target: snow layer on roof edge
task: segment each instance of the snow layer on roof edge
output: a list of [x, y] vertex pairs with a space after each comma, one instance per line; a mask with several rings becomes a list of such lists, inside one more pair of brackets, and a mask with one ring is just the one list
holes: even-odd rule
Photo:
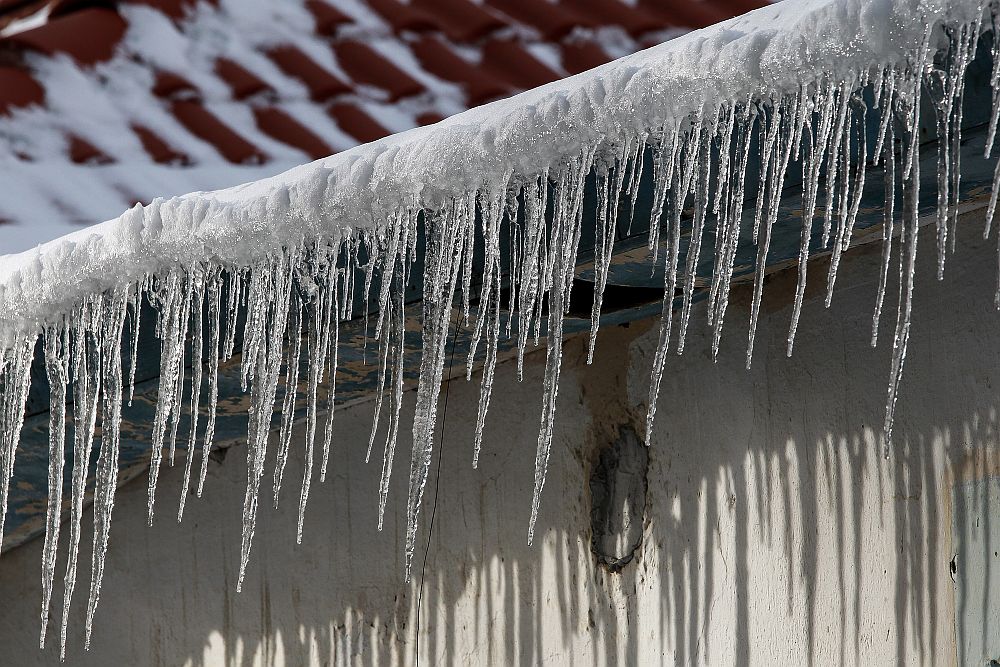
[[[499, 339], [516, 339], [519, 369], [530, 338], [546, 337], [546, 369], [528, 537], [532, 539], [551, 446], [561, 363], [563, 317], [568, 307], [581, 231], [585, 179], [593, 172], [597, 186], [592, 347], [618, 218], [635, 199], [645, 158], [653, 161], [653, 210], [662, 224], [650, 224], [649, 247], [667, 256], [663, 311], [650, 385], [647, 431], [651, 428], [667, 354], [683, 352], [701, 253], [714, 252], [707, 311], [715, 353], [721, 336], [740, 231], [751, 224], [757, 257], [747, 359], [750, 364], [770, 238], [789, 164], [801, 159], [804, 211], [797, 291], [787, 341], [791, 354], [814, 230], [832, 255], [827, 277], [827, 303], [832, 296], [840, 257], [849, 248], [869, 162], [884, 161], [887, 188], [882, 263], [871, 334], [876, 342], [888, 271], [898, 271], [901, 287], [894, 331], [884, 433], [887, 448], [908, 339], [919, 211], [919, 125], [922, 94], [930, 95], [939, 130], [937, 233], [940, 276], [958, 212], [963, 78], [984, 26], [996, 32], [998, 6], [955, 1], [936, 5], [888, 1], [794, 4], [785, 18], [765, 9], [700, 34], [725, 41], [725, 46], [689, 37], [572, 79], [247, 186], [172, 200], [132, 211], [89, 236], [83, 234], [21, 258], [8, 272], [0, 304], [13, 308], [0, 361], [0, 496], [5, 506], [39, 322], [45, 318], [46, 369], [52, 386], [50, 472], [61, 472], [67, 387], [73, 390], [75, 460], [87, 461], [94, 444], [96, 415], [102, 416], [87, 637], [98, 600], [114, 497], [121, 402], [126, 383], [121, 353], [130, 349], [135, 367], [134, 325], [125, 326], [144, 300], [156, 306], [161, 347], [160, 391], [152, 431], [149, 508], [152, 521], [159, 466], [175, 457], [180, 414], [198, 415], [199, 390], [185, 407], [185, 349], [209, 350], [192, 368], [191, 387], [207, 386], [208, 421], [202, 438], [195, 418], [187, 439], [183, 496], [190, 488], [194, 443], [202, 440], [203, 466], [212, 443], [219, 360], [233, 358], [238, 309], [247, 313], [240, 363], [244, 389], [249, 391], [248, 475], [238, 590], [251, 552], [272, 414], [284, 379], [284, 401], [295, 400], [300, 356], [306, 348], [306, 472], [299, 497], [299, 539], [312, 475], [315, 444], [322, 443], [321, 482], [329, 458], [336, 382], [339, 321], [349, 318], [357, 291], [377, 299], [378, 387], [371, 450], [384, 401], [389, 400], [379, 505], [384, 512], [402, 404], [406, 287], [415, 263], [422, 214], [425, 245], [421, 310], [421, 360], [413, 427], [404, 565], [409, 574], [433, 446], [446, 345], [453, 326], [472, 330], [471, 367], [480, 344], [486, 351], [473, 461], [480, 447]], [[75, 579], [87, 467], [73, 467], [69, 559], [64, 584], [62, 647]], [[44, 609], [50, 604], [59, 521], [49, 521], [43, 560]], [[282, 409], [273, 492], [278, 499], [294, 410]], [[991, 146], [1000, 109], [999, 41], [993, 39]], [[477, 304], [471, 301], [473, 244], [481, 241], [487, 252]], [[760, 185], [754, 198], [746, 193], [747, 160], [754, 148], [760, 151]], [[857, 29], [868, 22], [893, 26], [891, 41], [875, 40]], [[877, 112], [881, 119], [874, 145], [868, 138], [866, 115]], [[513, 252], [503, 261], [499, 245], [504, 224], [510, 231]], [[49, 509], [58, 514], [61, 483], [50, 483]], [[708, 219], [717, 225], [714, 248], [703, 243]], [[683, 302], [674, 330], [675, 293]], [[991, 219], [999, 190], [995, 187], [986, 219]], [[457, 323], [452, 306], [461, 293]], [[872, 92], [872, 106], [859, 93]]]
[[333, 238], [349, 230], [379, 225], [396, 211], [414, 206], [435, 209], [452, 198], [486, 185], [496, 186], [507, 174], [536, 175], [597, 141], [621, 143], [625, 138], [683, 117], [707, 104], [741, 101], [750, 95], [769, 98], [793, 91], [823, 75], [848, 76], [876, 64], [886, 66], [903, 63], [923, 31], [916, 18], [962, 20], [972, 15], [979, 3], [968, 0], [812, 0], [769, 6], [626, 57], [590, 71], [452, 117], [433, 126], [411, 130], [315, 162], [262, 181], [210, 193], [194, 193], [137, 207], [114, 219], [0, 261], [0, 341], [9, 340], [12, 333], [39, 326], [85, 296], [166, 268], [206, 260], [244, 266], [300, 239], [317, 235]]

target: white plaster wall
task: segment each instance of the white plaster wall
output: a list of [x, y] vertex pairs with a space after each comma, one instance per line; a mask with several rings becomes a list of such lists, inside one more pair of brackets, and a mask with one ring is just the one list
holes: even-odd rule
[[[588, 477], [599, 448], [626, 422], [640, 432], [656, 332], [651, 321], [602, 330], [595, 366], [586, 367], [583, 338], [567, 344], [554, 444], [535, 546], [525, 546], [544, 354], [530, 356], [521, 385], [509, 363], [499, 368], [479, 469], [470, 468], [479, 383], [451, 382], [439, 485], [432, 471], [422, 523], [421, 546], [426, 539], [433, 496], [439, 496], [425, 565], [422, 546], [415, 561], [424, 579], [419, 633], [415, 633], [417, 585], [401, 579], [408, 441], [399, 443], [385, 529], [375, 530], [380, 456], [364, 464], [372, 408], [364, 405], [340, 411], [329, 479], [313, 485], [303, 545], [294, 544], [301, 451], [292, 453], [279, 510], [270, 506], [270, 470], [244, 591], [235, 593], [246, 463], [242, 446], [210, 465], [205, 498], [189, 500], [183, 525], [174, 523], [181, 467], [161, 472], [156, 525], [145, 527], [146, 484], [134, 481], [119, 491], [103, 592], [90, 652], [81, 648], [91, 533], [84, 534], [83, 569], [70, 624], [69, 665], [247, 665], [410, 664], [418, 651], [423, 664], [710, 664], [714, 665], [951, 664], [956, 660], [951, 556], [951, 483], [1000, 471], [997, 447], [998, 316], [992, 306], [996, 266], [995, 241], [980, 241], [979, 220], [970, 215], [943, 282], [934, 281], [932, 230], [923, 232], [910, 353], [901, 392], [894, 446], [889, 461], [881, 458], [881, 428], [894, 308], [887, 311], [879, 349], [868, 347], [878, 247], [855, 250], [844, 263], [832, 309], [821, 307], [826, 263], [816, 261], [793, 359], [785, 359], [785, 340], [794, 276], [786, 272], [768, 280], [752, 372], [743, 371], [748, 290], [735, 291], [719, 360], [712, 364], [702, 308], [695, 308], [686, 355], [669, 359], [650, 456], [644, 541], [637, 559], [616, 575], [596, 567], [590, 553]], [[40, 543], [37, 539], [0, 559], [0, 665], [56, 664], [55, 631], [44, 651], [37, 650]]]

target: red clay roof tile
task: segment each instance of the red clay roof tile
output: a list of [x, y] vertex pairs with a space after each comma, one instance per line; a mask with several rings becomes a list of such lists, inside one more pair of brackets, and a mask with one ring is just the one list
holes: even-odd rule
[[316, 23], [316, 29], [318, 33], [329, 36], [334, 34], [338, 26], [352, 22], [351, 18], [332, 5], [323, 0], [307, 0], [305, 4], [307, 8], [313, 16]]
[[647, 32], [665, 29], [671, 25], [660, 17], [654, 16], [640, 7], [634, 7], [617, 0], [562, 0], [562, 4], [572, 8], [598, 25], [615, 25], [620, 26], [633, 35], [639, 35]]
[[215, 65], [215, 72], [230, 88], [234, 99], [241, 100], [258, 93], [273, 90], [269, 85], [257, 76], [239, 64], [227, 58], [218, 58]]
[[43, 104], [45, 97], [45, 92], [41, 85], [26, 71], [20, 68], [7, 66], [0, 66], [0, 115], [8, 114], [13, 108], [28, 106], [34, 104]]
[[156, 73], [152, 90], [153, 94], [160, 98], [194, 97], [198, 96], [198, 92], [194, 85], [184, 78], [172, 72], [161, 70]]
[[315, 160], [333, 154], [334, 150], [316, 134], [283, 111], [276, 107], [262, 107], [253, 109], [258, 127], [265, 133], [278, 140], [301, 150]]
[[139, 138], [145, 150], [154, 161], [161, 164], [190, 165], [191, 161], [187, 155], [174, 149], [150, 129], [140, 124], [133, 124], [131, 128]]
[[357, 82], [374, 86], [390, 93], [390, 101], [395, 101], [403, 97], [418, 94], [425, 90], [421, 84], [384, 57], [362, 42], [351, 40], [336, 43], [333, 47], [342, 68]]
[[395, 32], [411, 31], [418, 32], [440, 29], [441, 27], [431, 16], [409, 4], [404, 4], [396, 0], [363, 0], [376, 12], [389, 23]]
[[328, 111], [342, 130], [355, 138], [361, 143], [365, 143], [377, 140], [389, 135], [389, 131], [364, 111], [349, 101], [333, 104]]
[[496, 98], [507, 96], [514, 90], [511, 86], [501, 81], [483, 69], [470, 63], [458, 55], [448, 46], [436, 37], [428, 35], [411, 44], [412, 51], [422, 66], [439, 78], [460, 84], [465, 88], [470, 106], [474, 106]]
[[112, 0], [48, 0], [48, 2], [29, 2], [28, 5], [48, 5], [49, 11], [48, 18], [50, 19], [72, 13], [88, 7], [100, 7], [114, 10], [116, 3]]
[[572, 74], [576, 74], [609, 62], [611, 58], [600, 45], [591, 40], [577, 39], [570, 41], [564, 41], [560, 46], [562, 54], [561, 61], [563, 68]]
[[214, 146], [228, 161], [239, 164], [260, 163], [267, 160], [267, 156], [255, 146], [227, 126], [198, 102], [190, 100], [176, 100], [171, 105], [171, 110], [174, 115], [191, 133]]
[[426, 15], [433, 16], [450, 39], [460, 42], [467, 42], [479, 39], [494, 31], [509, 26], [508, 22], [490, 10], [469, 0], [411, 0], [411, 6], [422, 10]]
[[[197, 0], [119, 0], [127, 4], [137, 4], [150, 6], [159, 10], [173, 19], [182, 19], [189, 11], [196, 4]], [[208, 0], [211, 4], [215, 4], [215, 0]]]
[[559, 79], [560, 75], [531, 55], [520, 42], [512, 39], [500, 39], [492, 38], [485, 43], [482, 50], [483, 55], [482, 66], [487, 70], [518, 88], [532, 88]]
[[675, 26], [694, 28], [704, 27], [730, 17], [732, 14], [706, 2], [692, 2], [688, 0], [639, 0], [639, 7]]
[[115, 161], [112, 158], [86, 140], [76, 135], [70, 135], [68, 151], [71, 161], [78, 164], [109, 164]]
[[39, 27], [9, 36], [4, 41], [49, 55], [60, 53], [68, 55], [81, 65], [88, 66], [111, 58], [127, 27], [125, 21], [114, 11], [103, 8], [88, 8], [50, 20]]
[[446, 117], [434, 112], [424, 112], [416, 116], [416, 119], [420, 126], [427, 126], [442, 121]]
[[282, 45], [271, 49], [267, 52], [268, 56], [287, 74], [302, 81], [309, 89], [311, 97], [316, 101], [323, 101], [335, 95], [352, 91], [349, 86], [331, 73], [319, 65], [297, 47], [290, 45]]
[[496, 8], [516, 20], [535, 28], [545, 39], [559, 39], [576, 27], [593, 27], [594, 23], [571, 8], [549, 2], [545, 0], [487, 0], [488, 4]]

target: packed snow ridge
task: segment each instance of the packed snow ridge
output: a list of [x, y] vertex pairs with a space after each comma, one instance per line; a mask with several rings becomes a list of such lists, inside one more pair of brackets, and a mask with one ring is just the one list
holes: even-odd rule
[[[801, 163], [803, 210], [798, 282], [787, 344], [791, 354], [805, 287], [812, 232], [820, 229], [825, 252], [833, 253], [826, 279], [829, 303], [842, 254], [850, 246], [868, 167], [880, 167], [886, 184], [882, 261], [871, 338], [877, 340], [888, 272], [901, 275], [884, 429], [887, 448], [907, 344], [917, 240], [921, 96], [930, 95], [939, 138], [937, 218], [939, 275], [957, 219], [960, 176], [961, 109], [966, 71], [981, 37], [993, 44], [991, 147], [1000, 107], [996, 2], [968, 0], [801, 0], [768, 7], [567, 79], [247, 185], [160, 201], [0, 262], [0, 498], [5, 509], [36, 343], [41, 335], [51, 390], [49, 500], [43, 559], [43, 646], [57, 558], [68, 400], [72, 398], [72, 496], [61, 633], [62, 651], [75, 583], [87, 471], [98, 415], [102, 424], [95, 494], [94, 552], [87, 615], [87, 643], [99, 595], [116, 486], [122, 401], [132, 396], [140, 304], [152, 304], [162, 351], [158, 403], [151, 429], [150, 521], [162, 459], [174, 460], [181, 413], [191, 414], [180, 510], [191, 485], [202, 491], [215, 425], [219, 365], [239, 353], [244, 389], [249, 391], [248, 472], [239, 583], [250, 555], [272, 415], [280, 394], [283, 402], [273, 489], [279, 490], [288, 453], [302, 356], [306, 394], [305, 469], [300, 492], [298, 539], [316, 466], [325, 477], [332, 438], [340, 322], [350, 318], [356, 291], [378, 303], [374, 330], [379, 352], [376, 422], [386, 399], [390, 423], [383, 448], [380, 525], [399, 431], [404, 379], [405, 286], [421, 284], [422, 342], [408, 492], [405, 567], [409, 574], [432, 451], [448, 339], [453, 326], [471, 329], [470, 371], [479, 347], [486, 348], [473, 460], [478, 456], [500, 340], [516, 340], [519, 372], [529, 340], [545, 339], [547, 357], [528, 539], [533, 535], [552, 439], [566, 314], [582, 229], [585, 181], [596, 179], [595, 282], [590, 350], [592, 354], [617, 225], [631, 217], [645, 161], [652, 161], [654, 217], [648, 245], [666, 259], [664, 311], [650, 385], [647, 427], [651, 429], [661, 377], [671, 348], [683, 353], [700, 255], [714, 253], [707, 312], [718, 352], [741, 229], [750, 231], [758, 253], [746, 360], [749, 367], [770, 239], [788, 165]], [[473, 245], [486, 248], [481, 287], [471, 299]], [[751, 153], [759, 164], [760, 187], [746, 188]], [[422, 277], [413, 275], [419, 240], [423, 243]], [[707, 225], [718, 230], [710, 247], [702, 242]], [[865, 131], [871, 117], [878, 118], [875, 140]], [[184, 357], [193, 353], [196, 361], [186, 379]], [[200, 429], [198, 405], [205, 404], [208, 422]], [[202, 449], [200, 469], [193, 469], [195, 445]], [[986, 219], [992, 219], [998, 190], [995, 186]], [[681, 300], [675, 331], [673, 294]], [[183, 405], [185, 383], [190, 381], [190, 405]]]

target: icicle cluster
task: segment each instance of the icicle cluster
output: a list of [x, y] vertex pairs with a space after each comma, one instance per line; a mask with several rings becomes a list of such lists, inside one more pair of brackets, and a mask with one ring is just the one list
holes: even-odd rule
[[[788, 170], [801, 167], [802, 208], [798, 280], [786, 343], [790, 356], [801, 311], [811, 252], [830, 253], [825, 304], [831, 301], [841, 259], [851, 244], [867, 176], [880, 164], [885, 178], [883, 249], [872, 326], [872, 345], [877, 341], [890, 269], [900, 277], [884, 429], [887, 449], [909, 336], [919, 215], [921, 97], [929, 96], [939, 140], [936, 227], [939, 277], [955, 235], [961, 172], [959, 161], [965, 72], [984, 33], [997, 27], [997, 6], [984, 4], [966, 21], [924, 17], [920, 39], [903, 58], [837, 73], [821, 71], [786, 91], [765, 85], [736, 99], [704, 99], [691, 111], [647, 127], [585, 141], [538, 172], [523, 173], [513, 168], [433, 207], [408, 194], [393, 204], [378, 225], [301, 237], [245, 266], [212, 258], [181, 264], [94, 295], [46, 324], [40, 335], [51, 393], [49, 494], [42, 568], [43, 595], [40, 644], [44, 645], [57, 559], [66, 432], [71, 425], [73, 462], [61, 635], [65, 652], [66, 621], [75, 587], [85, 488], [98, 417], [102, 426], [94, 498], [94, 551], [86, 621], [88, 644], [104, 567], [117, 479], [122, 402], [132, 395], [142, 305], [153, 305], [161, 348], [158, 398], [151, 434], [148, 512], [152, 522], [162, 458], [173, 466], [179, 437], [185, 451], [178, 520], [182, 518], [199, 448], [196, 491], [201, 496], [215, 431], [220, 366], [239, 353], [240, 377], [251, 398], [246, 449], [248, 466], [238, 590], [250, 556], [269, 443], [277, 447], [272, 500], [277, 505], [290, 451], [302, 446], [306, 468], [299, 484], [298, 541], [320, 448], [319, 479], [324, 480], [334, 445], [334, 411], [340, 323], [352, 317], [358, 296], [377, 305], [372, 341], [378, 351], [374, 422], [367, 457], [383, 433], [378, 522], [381, 529], [399, 432], [404, 388], [407, 308], [419, 311], [422, 327], [407, 506], [405, 570], [410, 573], [438, 422], [437, 411], [449, 337], [456, 326], [470, 333], [468, 379], [477, 360], [484, 363], [471, 463], [477, 465], [499, 350], [504, 339], [516, 345], [519, 377], [527, 349], [545, 339], [546, 361], [528, 540], [534, 535], [555, 425], [564, 331], [583, 228], [585, 192], [595, 184], [595, 284], [588, 361], [592, 360], [614, 245], [621, 227], [632, 223], [643, 173], [652, 175], [652, 212], [648, 242], [653, 256], [665, 259], [662, 317], [649, 388], [647, 434], [652, 431], [660, 385], [670, 352], [683, 353], [703, 255], [711, 258], [707, 311], [714, 356], [719, 350], [740, 238], [749, 234], [757, 250], [746, 364], [750, 367], [769, 249]], [[0, 357], [0, 498], [5, 505], [38, 335], [32, 330], [6, 345]], [[993, 40], [992, 112], [986, 154], [993, 145], [1000, 109], [1000, 40]], [[294, 437], [292, 426], [301, 385], [305, 388], [304, 440]], [[987, 215], [987, 236], [1000, 189], [1000, 164]], [[407, 304], [405, 290], [422, 284], [422, 301]], [[190, 415], [186, 433], [179, 428], [183, 414]], [[473, 271], [473, 257], [482, 257], [481, 270]]]

